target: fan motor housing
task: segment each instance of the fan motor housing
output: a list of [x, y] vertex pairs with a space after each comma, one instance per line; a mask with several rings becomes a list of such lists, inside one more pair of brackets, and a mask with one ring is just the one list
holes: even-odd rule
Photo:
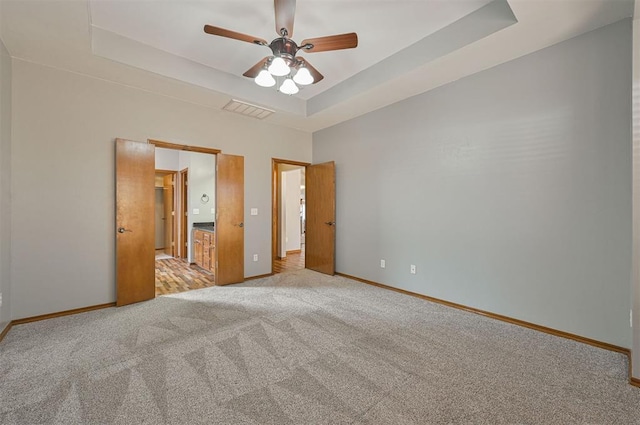
[[296, 60], [295, 57], [299, 48], [293, 40], [283, 37], [273, 40], [269, 46], [272, 51], [274, 56], [281, 57], [286, 60], [293, 62]]

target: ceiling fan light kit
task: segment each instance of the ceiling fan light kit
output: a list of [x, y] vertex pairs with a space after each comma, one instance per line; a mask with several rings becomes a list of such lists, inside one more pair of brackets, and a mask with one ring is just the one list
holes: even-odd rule
[[268, 68], [268, 72], [275, 76], [286, 76], [290, 74], [291, 70], [290, 68], [282, 57], [273, 57], [271, 64]]
[[297, 70], [297, 71], [293, 78], [293, 79], [296, 84], [303, 85], [307, 85], [311, 84], [315, 81], [314, 80], [309, 71], [306, 67], [302, 66]]
[[303, 40], [299, 47], [290, 37], [293, 32], [293, 28], [296, 0], [274, 0], [274, 5], [276, 21], [276, 32], [281, 36], [268, 43], [263, 39], [206, 24], [204, 28], [205, 33], [229, 38], [269, 47], [273, 54], [263, 59], [243, 74], [246, 78], [253, 78], [256, 84], [262, 87], [272, 87], [281, 81], [277, 88], [282, 93], [289, 95], [298, 93], [301, 86], [318, 83], [324, 78], [307, 60], [296, 56], [299, 51], [311, 53], [354, 48], [358, 45], [357, 33], [349, 33]]
[[258, 75], [255, 79], [256, 84], [262, 87], [272, 87], [276, 84], [276, 80], [275, 80], [270, 72], [266, 69], [262, 69]]
[[286, 78], [280, 87], [279, 91], [285, 94], [291, 95], [295, 94], [299, 92], [299, 88], [297, 86], [291, 78]]

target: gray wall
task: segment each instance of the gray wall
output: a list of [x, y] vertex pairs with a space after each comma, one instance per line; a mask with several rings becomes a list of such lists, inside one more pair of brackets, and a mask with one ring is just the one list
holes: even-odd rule
[[[631, 23], [625, 20], [322, 131], [313, 135], [313, 163], [335, 160], [337, 169], [337, 270], [344, 273], [630, 348], [629, 307], [631, 268]], [[411, 264], [417, 265], [417, 275], [409, 274]], [[380, 258], [386, 260], [386, 269], [379, 268]]]
[[[311, 160], [311, 134], [276, 126], [257, 120], [106, 81], [27, 62], [13, 58], [12, 187], [14, 197], [12, 203], [12, 317], [16, 319], [115, 301], [115, 232], [114, 137], [143, 141], [149, 138], [190, 145], [219, 148], [225, 153], [245, 156], [245, 277], [271, 272], [271, 157], [305, 161]], [[259, 216], [249, 216], [251, 207], [259, 208]], [[257, 252], [261, 261], [253, 263], [251, 256]]]
[[2, 41], [0, 39], [0, 292], [2, 296], [2, 303], [0, 307], [0, 333], [11, 320], [11, 277], [10, 273], [11, 255], [11, 144], [11, 88], [12, 60]]
[[179, 171], [179, 167], [180, 155], [183, 151], [161, 148], [155, 148], [155, 170], [162, 170]]
[[[188, 156], [189, 160], [188, 171], [188, 258], [190, 262], [195, 262], [193, 250], [192, 231], [194, 223], [211, 222], [215, 222], [216, 176], [216, 156], [211, 154], [207, 154], [195, 152], [180, 152], [181, 156]], [[200, 200], [205, 193], [209, 198], [208, 202], [204, 203]], [[194, 209], [198, 209], [200, 214], [194, 214]]]
[[284, 202], [285, 218], [283, 225], [285, 229], [285, 256], [287, 251], [301, 250], [301, 222], [300, 211], [301, 189], [301, 168], [296, 170], [288, 171], [282, 173], [282, 182], [284, 194], [282, 198]]
[[[632, 376], [640, 380], [640, 18], [640, 13], [636, 12], [633, 24], [633, 84], [632, 103], [633, 165], [633, 276], [631, 295], [633, 306], [633, 331], [632, 362], [633, 366]], [[635, 5], [640, 12], [640, 1]]]

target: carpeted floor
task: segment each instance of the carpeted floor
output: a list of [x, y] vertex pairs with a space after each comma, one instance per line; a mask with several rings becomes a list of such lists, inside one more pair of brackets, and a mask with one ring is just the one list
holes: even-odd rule
[[153, 301], [16, 326], [0, 345], [0, 424], [14, 424], [395, 424], [640, 424], [640, 389], [628, 386], [625, 356], [431, 303], [342, 278], [301, 270], [233, 286], [209, 288], [157, 298]]

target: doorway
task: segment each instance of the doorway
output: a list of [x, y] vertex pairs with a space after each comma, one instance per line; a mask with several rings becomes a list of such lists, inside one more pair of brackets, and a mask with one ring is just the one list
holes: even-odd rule
[[156, 171], [156, 200], [160, 200], [160, 191], [165, 203], [161, 206], [156, 204], [156, 220], [160, 217], [160, 222], [156, 221], [156, 242], [155, 283], [156, 296], [203, 288], [215, 285], [215, 273], [214, 264], [210, 261], [203, 262], [202, 255], [198, 256], [198, 248], [202, 248], [204, 239], [200, 234], [206, 231], [207, 251], [214, 235], [215, 211], [215, 189], [216, 184], [215, 167], [216, 158], [214, 154], [155, 147], [155, 165], [164, 169]]
[[177, 255], [177, 248], [176, 243], [178, 231], [178, 224], [176, 218], [176, 209], [177, 200], [175, 188], [174, 190], [177, 175], [176, 171], [156, 169], [155, 174], [155, 247], [156, 259], [161, 258], [172, 258]]
[[[144, 143], [117, 138], [115, 142], [116, 216], [116, 305], [121, 306], [155, 298], [154, 241], [154, 188], [155, 168], [168, 169], [156, 163], [155, 148], [165, 148], [169, 150], [214, 154], [215, 162], [214, 173], [216, 182], [210, 186], [214, 188], [215, 210], [215, 232], [209, 239], [219, 249], [209, 249], [210, 259], [215, 271], [216, 285], [244, 282], [244, 156], [223, 154], [218, 150], [170, 143], [151, 139]], [[200, 201], [205, 203], [198, 210], [207, 211], [207, 204], [212, 197], [206, 191], [202, 194], [195, 192]], [[192, 262], [192, 243], [187, 243], [187, 261]], [[194, 174], [188, 171], [189, 187], [193, 187]], [[194, 199], [188, 199], [188, 210], [198, 216], [191, 203]], [[188, 241], [192, 230], [188, 227], [185, 233]]]
[[277, 159], [273, 159], [272, 167], [273, 177], [273, 197], [272, 202], [273, 206], [272, 253], [272, 272], [276, 274], [291, 271], [305, 269], [306, 237], [306, 188], [305, 183], [307, 163]]

